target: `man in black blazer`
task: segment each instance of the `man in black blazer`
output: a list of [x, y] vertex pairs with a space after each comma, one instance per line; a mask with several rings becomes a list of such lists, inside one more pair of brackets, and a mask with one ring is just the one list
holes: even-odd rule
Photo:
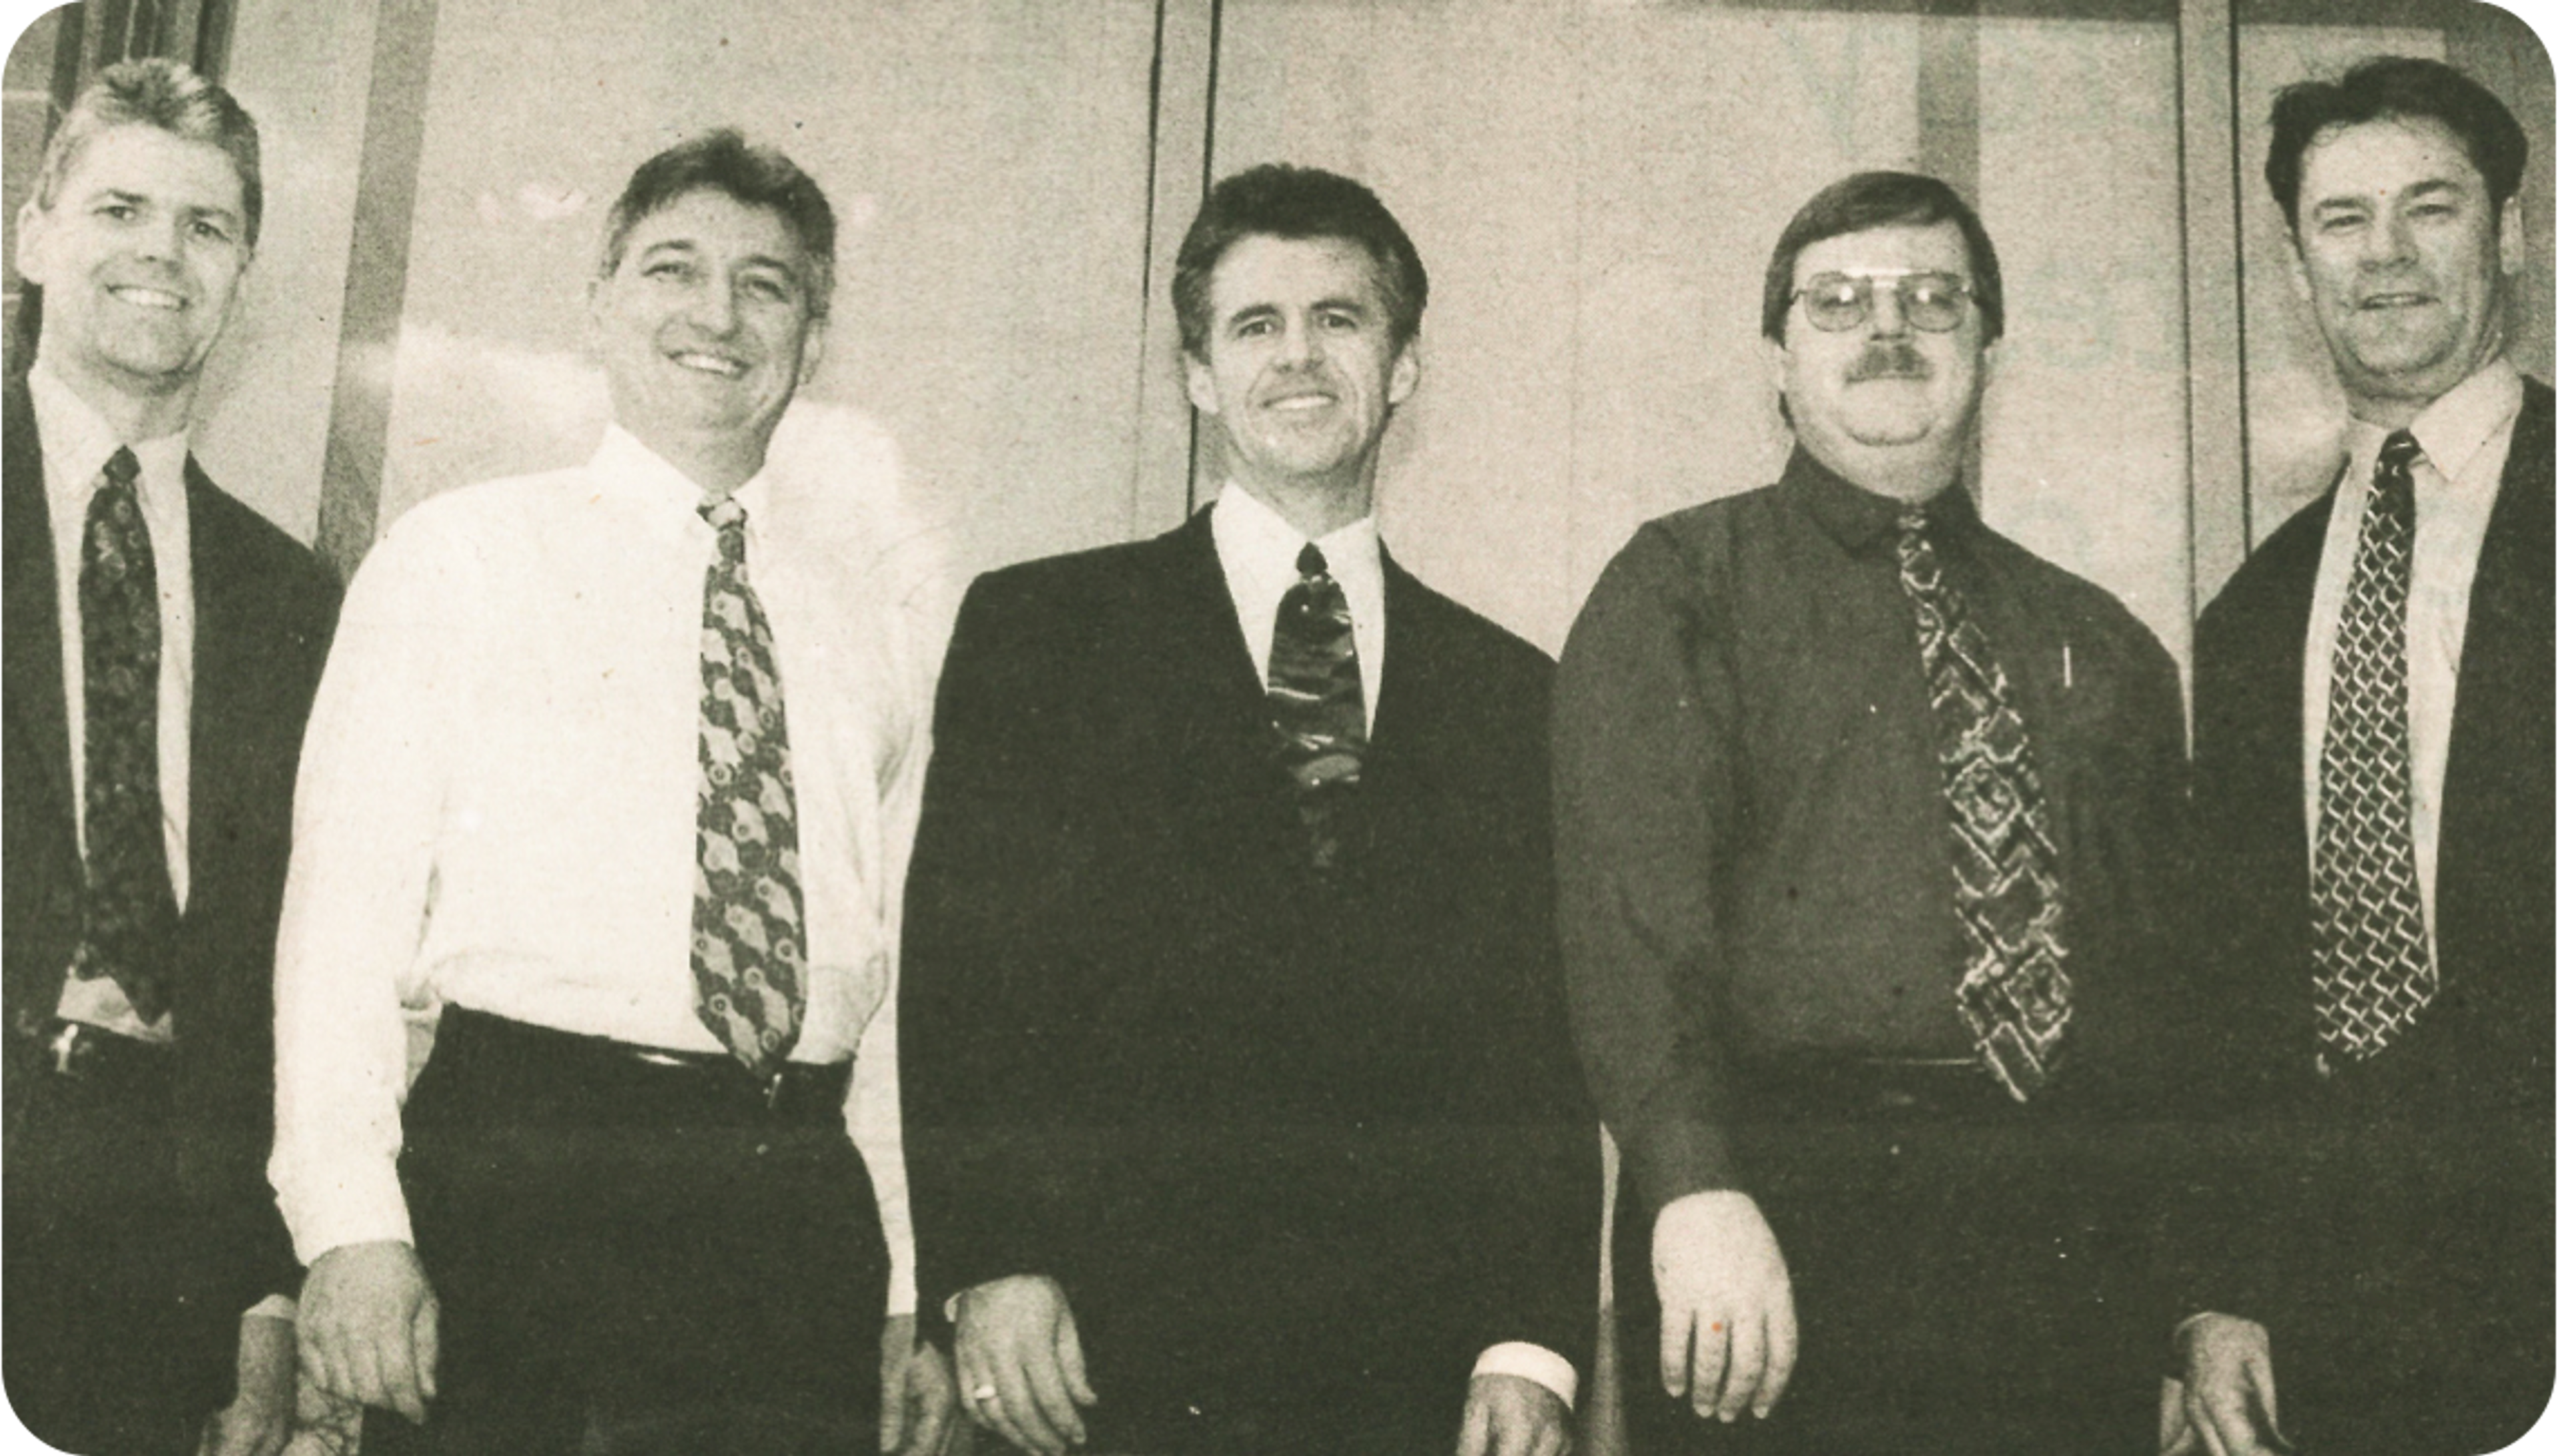
[[173, 62], [142, 61], [109, 68], [63, 120], [18, 228], [21, 272], [44, 292], [34, 365], [6, 384], [0, 543], [5, 549], [5, 1013], [6, 1292], [0, 1296], [8, 1395], [21, 1421], [53, 1444], [77, 1452], [195, 1451], [200, 1420], [218, 1407], [212, 1450], [273, 1453], [290, 1434], [294, 1387], [291, 1251], [260, 1173], [270, 1114], [271, 961], [300, 737], [336, 613], [338, 585], [310, 552], [213, 485], [185, 448], [203, 362], [227, 318], [259, 227], [260, 192], [255, 124], [225, 92]]
[[2191, 1238], [2212, 1255], [2181, 1333], [2191, 1417], [2231, 1454], [2267, 1449], [2279, 1434], [2317, 1451], [2475, 1452], [2502, 1447], [2528, 1429], [2548, 1398], [2551, 1377], [2552, 391], [2505, 361], [2506, 314], [2527, 243], [2518, 191], [2525, 137], [2504, 105], [2461, 73], [2434, 61], [2384, 58], [2279, 97], [2266, 175], [2291, 226], [2298, 272], [2351, 407], [2350, 457], [2334, 489], [2267, 538], [2201, 619], [2196, 665], [2196, 751], [2218, 1072], [2235, 1082], [2254, 1111]]
[[1568, 1439], [1574, 1364], [1595, 1327], [1598, 1141], [1572, 1064], [1556, 967], [1543, 728], [1550, 664], [1537, 651], [1412, 579], [1378, 545], [1371, 510], [1377, 450], [1393, 410], [1415, 387], [1426, 277], [1407, 235], [1364, 187], [1325, 172], [1268, 165], [1218, 183], [1187, 235], [1175, 284], [1190, 397], [1225, 444], [1226, 491], [1168, 535], [992, 572], [969, 591], [947, 658], [908, 902], [902, 1035], [923, 1303], [953, 1320], [961, 1393], [976, 1421], [1027, 1450], [1398, 1452], [1556, 1453]]

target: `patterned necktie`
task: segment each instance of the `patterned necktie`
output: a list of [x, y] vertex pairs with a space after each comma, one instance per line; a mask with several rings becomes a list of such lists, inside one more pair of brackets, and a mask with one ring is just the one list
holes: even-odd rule
[[168, 861], [159, 780], [158, 735], [161, 623], [154, 555], [137, 495], [138, 463], [129, 449], [119, 447], [104, 468], [104, 482], [91, 497], [83, 531], [78, 589], [82, 644], [84, 722], [83, 819], [85, 856], [80, 935], [71, 972], [85, 978], [111, 976], [141, 1019], [155, 1022], [168, 1007], [169, 954], [178, 917]]
[[2335, 644], [2325, 738], [2320, 757], [2320, 822], [2312, 875], [2318, 1028], [2324, 1046], [2356, 1061], [2379, 1051], [2433, 999], [2440, 977], [2429, 953], [2414, 851], [2407, 682], [2406, 617], [2416, 510], [2411, 465], [2420, 447], [2403, 429], [2388, 436], [2379, 455]]
[[693, 902], [691, 958], [700, 1019], [760, 1081], [774, 1076], [797, 1039], [805, 1005], [804, 936], [793, 789], [781, 683], [769, 624], [747, 577], [744, 508], [725, 499], [700, 510], [717, 532], [717, 553], [704, 582], [697, 801], [697, 871]]
[[1341, 855], [1340, 809], [1347, 794], [1357, 785], [1367, 739], [1361, 678], [1349, 606], [1320, 549], [1309, 542], [1297, 558], [1300, 581], [1283, 596], [1276, 619], [1268, 677], [1275, 759], [1299, 785], [1298, 809], [1308, 836], [1311, 862], [1318, 871], [1335, 869]]
[[1957, 911], [1969, 948], [1956, 997], [1985, 1064], [2017, 1100], [2025, 1100], [2047, 1083], [2071, 1009], [2061, 926], [2063, 897], [2044, 794], [2009, 681], [1960, 592], [1943, 577], [1921, 510], [1902, 514], [1898, 547], [1901, 583], [1912, 604], [1934, 720], [1949, 816]]

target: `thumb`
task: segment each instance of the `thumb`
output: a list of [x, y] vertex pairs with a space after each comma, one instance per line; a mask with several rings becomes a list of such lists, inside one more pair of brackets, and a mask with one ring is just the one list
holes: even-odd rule
[[1084, 1356], [1075, 1322], [1070, 1311], [1062, 1311], [1058, 1325], [1057, 1352], [1059, 1363], [1070, 1395], [1078, 1404], [1088, 1406], [1096, 1404], [1098, 1399], [1089, 1383]]
[[440, 1347], [439, 1319], [440, 1303], [430, 1292], [421, 1302], [413, 1318], [410, 1333], [420, 1391], [429, 1400], [437, 1395], [436, 1376]]
[[1488, 1456], [1492, 1438], [1492, 1418], [1488, 1404], [1478, 1396], [1470, 1395], [1465, 1407], [1457, 1456]]

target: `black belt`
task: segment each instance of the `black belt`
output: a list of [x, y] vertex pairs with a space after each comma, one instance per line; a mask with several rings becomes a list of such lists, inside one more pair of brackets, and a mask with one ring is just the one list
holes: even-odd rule
[[1881, 1121], [1992, 1116], [2016, 1112], [2021, 1106], [1977, 1057], [1906, 1058], [1806, 1053], [1782, 1055], [1751, 1062], [1739, 1078], [1746, 1111], [1757, 1116], [1777, 1119], [1806, 1116]]
[[20, 1058], [47, 1076], [72, 1082], [114, 1087], [164, 1086], [172, 1065], [172, 1045], [125, 1036], [86, 1022], [50, 1018], [41, 1022], [17, 1024], [14, 1038]]
[[729, 1055], [653, 1048], [534, 1025], [461, 1007], [447, 1007], [439, 1022], [434, 1049], [411, 1101], [412, 1123], [448, 1112], [475, 1123], [491, 1119], [549, 1125], [618, 1126], [830, 1124], [840, 1130], [853, 1065], [850, 1059], [830, 1064], [785, 1063], [778, 1073], [760, 1080]]

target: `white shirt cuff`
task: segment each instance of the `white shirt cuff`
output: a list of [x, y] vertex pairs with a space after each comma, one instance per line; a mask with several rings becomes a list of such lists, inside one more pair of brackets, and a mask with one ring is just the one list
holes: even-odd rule
[[293, 1297], [282, 1294], [269, 1294], [246, 1312], [242, 1318], [258, 1317], [278, 1319], [290, 1322], [297, 1320], [298, 1304]]
[[1576, 1405], [1578, 1385], [1577, 1372], [1571, 1362], [1548, 1348], [1525, 1342], [1505, 1342], [1489, 1348], [1481, 1355], [1473, 1371], [1473, 1376], [1505, 1375], [1526, 1379], [1554, 1392], [1569, 1409]]

